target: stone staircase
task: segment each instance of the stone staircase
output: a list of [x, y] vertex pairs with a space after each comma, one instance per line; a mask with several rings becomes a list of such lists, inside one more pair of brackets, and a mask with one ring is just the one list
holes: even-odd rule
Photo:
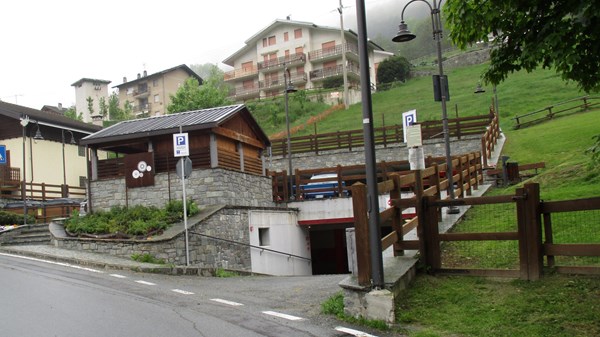
[[26, 226], [7, 232], [0, 236], [0, 244], [5, 246], [14, 245], [47, 245], [51, 243], [51, 235], [47, 224], [37, 224]]

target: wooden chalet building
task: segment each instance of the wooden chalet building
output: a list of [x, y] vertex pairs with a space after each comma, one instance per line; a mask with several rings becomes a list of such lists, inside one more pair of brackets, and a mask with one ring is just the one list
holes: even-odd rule
[[188, 180], [189, 190], [187, 195], [200, 204], [216, 204], [250, 206], [272, 206], [271, 181], [266, 177], [262, 154], [271, 143], [245, 106], [241, 104], [120, 122], [82, 139], [81, 143], [90, 149], [89, 171], [90, 185], [88, 195], [91, 209], [107, 209], [114, 206], [125, 206], [139, 204], [161, 207], [171, 199], [181, 198], [182, 184], [176, 173], [176, 165], [179, 158], [174, 156], [173, 134], [188, 133], [189, 147], [189, 157], [192, 163], [192, 173]]

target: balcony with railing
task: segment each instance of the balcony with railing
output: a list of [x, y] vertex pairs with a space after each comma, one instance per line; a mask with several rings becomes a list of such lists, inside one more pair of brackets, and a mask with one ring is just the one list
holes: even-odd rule
[[151, 104], [149, 103], [142, 103], [144, 104], [140, 104], [133, 106], [133, 110], [132, 108], [133, 113], [137, 116], [141, 116], [149, 113], [151, 108]]
[[[316, 50], [309, 52], [308, 56], [310, 61], [314, 63], [317, 62], [323, 62], [334, 59], [341, 58], [343, 49], [341, 43], [333, 47]], [[346, 55], [349, 59], [353, 59], [358, 60], [358, 45], [350, 43], [346, 43], [345, 48]]]
[[141, 86], [133, 90], [133, 97], [137, 99], [148, 97], [150, 94], [150, 90], [149, 86], [145, 85], [147, 86]]
[[231, 71], [225, 72], [224, 77], [224, 81], [233, 81], [247, 79], [258, 75], [258, 67], [253, 65], [254, 66], [250, 67], [239, 68]]
[[[325, 80], [327, 78], [338, 76], [343, 76], [343, 65], [336, 65], [338, 66], [323, 68], [311, 71], [309, 75], [310, 80], [314, 82]], [[349, 64], [346, 68], [347, 68], [347, 73], [349, 77], [360, 78], [360, 72], [358, 66], [353, 64]]]
[[[259, 88], [262, 90], [272, 90], [280, 88], [283, 89], [285, 85], [285, 79], [283, 75], [276, 78], [265, 78], [265, 80], [259, 82]], [[307, 81], [307, 73], [300, 73], [298, 74], [293, 74], [290, 78], [290, 82], [295, 85], [305, 84]]]
[[260, 91], [258, 82], [254, 81], [252, 86], [234, 86], [230, 92], [229, 98], [236, 100], [241, 100], [255, 98], [259, 97]]
[[268, 72], [277, 71], [281, 69], [285, 66], [295, 66], [303, 64], [306, 62], [306, 53], [297, 53], [291, 55], [285, 56], [270, 60], [263, 61], [258, 63], [258, 70], [262, 72]]

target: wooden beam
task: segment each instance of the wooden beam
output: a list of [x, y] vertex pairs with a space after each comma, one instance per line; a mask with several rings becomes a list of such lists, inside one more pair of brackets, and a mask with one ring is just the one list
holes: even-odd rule
[[258, 148], [265, 148], [266, 145], [258, 140], [239, 133], [232, 130], [221, 127], [215, 127], [210, 130], [214, 133], [244, 143], [254, 146]]

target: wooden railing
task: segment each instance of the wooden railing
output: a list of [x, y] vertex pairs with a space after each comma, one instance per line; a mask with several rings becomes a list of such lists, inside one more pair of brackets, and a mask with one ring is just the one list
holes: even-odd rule
[[491, 159], [494, 150], [500, 135], [500, 130], [498, 118], [497, 114], [493, 113], [493, 107], [491, 107], [492, 117], [490, 123], [481, 139], [482, 157], [484, 169], [490, 167], [487, 160]]
[[[432, 158], [429, 165], [426, 169], [390, 174], [388, 180], [378, 183], [378, 194], [390, 194], [389, 204], [390, 207], [379, 213], [381, 226], [390, 223], [392, 229], [391, 233], [381, 239], [381, 247], [383, 251], [393, 245], [394, 256], [404, 255], [404, 250], [420, 250], [424, 253], [422, 243], [418, 240], [404, 240], [404, 235], [416, 228], [419, 232], [422, 227], [418, 228], [419, 223], [423, 220], [421, 199], [428, 196], [440, 200], [442, 191], [448, 188], [448, 182], [446, 176], [446, 163], [438, 164], [437, 161], [442, 161], [442, 158]], [[367, 192], [366, 185], [358, 183], [352, 186], [353, 209], [357, 242], [356, 243], [358, 271], [357, 279], [360, 285], [365, 286], [370, 285], [370, 276], [371, 266], [368, 229], [368, 215]], [[471, 194], [471, 189], [478, 189], [483, 180], [480, 153], [476, 152], [453, 158], [453, 165], [456, 169], [453, 176], [457, 185], [455, 192], [455, 198], [461, 198]], [[414, 208], [417, 216], [404, 224], [402, 212], [409, 208]], [[407, 190], [413, 191], [414, 197], [406, 199], [401, 199], [401, 192]], [[436, 223], [441, 217], [441, 212], [429, 215]]]
[[[316, 190], [311, 188], [310, 192], [317, 192], [327, 195], [333, 195], [341, 197], [352, 195], [352, 185], [358, 182], [366, 183], [366, 170], [365, 165], [359, 165], [343, 166], [339, 165], [335, 167], [302, 170], [297, 168], [294, 175], [290, 176], [286, 171], [278, 172], [266, 172], [272, 179], [273, 198], [274, 202], [286, 202], [292, 200], [303, 200], [306, 193], [306, 183], [319, 182], [310, 178], [322, 174], [335, 174], [336, 178], [320, 179], [324, 181], [337, 180], [337, 184]], [[453, 180], [456, 185], [455, 196], [470, 195], [470, 187], [477, 187], [483, 176], [480, 151], [453, 157]], [[446, 168], [445, 157], [427, 157], [426, 162], [426, 168], [421, 175], [427, 180], [423, 184], [426, 188], [425, 193], [440, 195], [440, 191], [448, 189], [446, 177]], [[393, 174], [405, 175], [411, 173], [409, 161], [393, 161], [376, 163], [377, 182], [384, 182], [390, 180]], [[413, 186], [409, 183], [405, 188]]]
[[[82, 199], [86, 198], [86, 188], [84, 187], [66, 185], [26, 182], [25, 184], [26, 200], [45, 201], [63, 198], [67, 198]], [[0, 186], [1, 197], [5, 199], [19, 200], [23, 200], [22, 191], [23, 182], [18, 182], [18, 185], [6, 186]]]
[[[364, 146], [363, 129], [358, 130], [353, 130], [294, 137], [290, 137], [290, 145], [292, 154], [311, 152], [317, 154], [323, 151], [343, 149], [350, 151]], [[471, 135], [480, 135], [491, 129], [497, 134], [499, 132], [496, 115], [491, 112], [490, 114], [477, 116], [448, 119], [450, 136], [460, 139], [463, 137]], [[374, 145], [387, 147], [386, 146], [403, 142], [403, 133], [401, 124], [376, 128], [374, 130]], [[443, 138], [443, 125], [442, 121], [426, 121], [420, 123], [422, 130], [422, 136], [424, 140], [430, 139]], [[287, 137], [271, 139], [272, 147], [272, 155], [277, 156], [283, 156], [287, 155]], [[497, 137], [489, 137], [489, 142], [495, 141]], [[486, 147], [490, 147], [489, 143], [486, 143]]]
[[15, 168], [4, 165], [0, 165], [0, 186], [3, 186], [19, 184], [21, 180], [20, 173], [20, 168]]
[[555, 115], [588, 110], [592, 107], [600, 104], [599, 97], [585, 96], [568, 100], [557, 103], [535, 111], [516, 116], [512, 118], [515, 122], [514, 128], [516, 129], [547, 120], [552, 119]]

